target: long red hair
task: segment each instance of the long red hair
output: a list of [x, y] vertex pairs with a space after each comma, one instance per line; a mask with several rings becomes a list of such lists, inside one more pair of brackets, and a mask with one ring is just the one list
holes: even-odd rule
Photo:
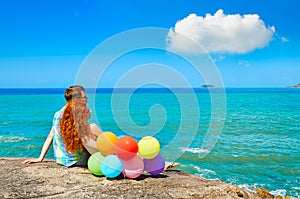
[[87, 103], [85, 99], [74, 99], [69, 101], [68, 101], [60, 122], [60, 134], [65, 146], [67, 151], [72, 154], [74, 154], [78, 152], [78, 151], [82, 151], [82, 141], [87, 141], [87, 139], [96, 137], [93, 135], [91, 131], [90, 126], [87, 121], [89, 119], [90, 115], [89, 110], [86, 103]]

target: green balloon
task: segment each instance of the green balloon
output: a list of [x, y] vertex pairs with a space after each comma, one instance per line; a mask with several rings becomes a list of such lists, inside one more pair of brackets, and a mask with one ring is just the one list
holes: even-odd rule
[[104, 175], [103, 174], [101, 170], [100, 165], [102, 161], [104, 158], [104, 156], [99, 152], [97, 152], [90, 156], [90, 158], [88, 160], [88, 168], [91, 173], [98, 176]]

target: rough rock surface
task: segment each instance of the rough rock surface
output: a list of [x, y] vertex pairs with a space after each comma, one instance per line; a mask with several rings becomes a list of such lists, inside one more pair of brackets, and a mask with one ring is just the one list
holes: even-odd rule
[[166, 171], [158, 176], [152, 176], [147, 174], [143, 174], [139, 177], [135, 179], [130, 179], [119, 177], [116, 179], [108, 179], [105, 177], [98, 177], [91, 174], [88, 169], [80, 168], [79, 167], [67, 168], [58, 165], [52, 160], [47, 160], [42, 163], [26, 165], [22, 163], [23, 159], [5, 158], [0, 158], [0, 177], [1, 175], [0, 185], [1, 189], [0, 194], [0, 198], [74, 198], [78, 199], [83, 198], [161, 198], [165, 199], [170, 198], [192, 198], [197, 199], [201, 198], [216, 199], [234, 199], [238, 198], [251, 199], [260, 199], [261, 197], [254, 193], [220, 181], [214, 180], [210, 180], [193, 175], [183, 171], [175, 170]]

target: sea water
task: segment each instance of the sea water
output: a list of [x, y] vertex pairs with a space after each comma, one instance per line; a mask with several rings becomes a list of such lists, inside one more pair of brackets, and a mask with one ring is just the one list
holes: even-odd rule
[[[123, 90], [116, 92], [112, 89], [97, 89], [96, 93], [88, 92], [89, 106], [93, 113], [90, 122], [96, 122], [105, 131], [111, 131], [119, 135], [131, 135], [138, 140], [143, 136], [150, 135], [156, 137], [160, 141], [162, 156], [167, 160], [175, 160], [181, 164], [178, 168], [209, 179], [218, 179], [251, 190], [264, 187], [276, 195], [289, 195], [300, 199], [300, 89], [292, 88], [228, 88], [226, 92], [226, 116], [224, 120], [224, 125], [219, 134], [215, 138], [215, 146], [209, 151], [205, 151], [208, 155], [202, 156], [204, 150], [201, 146], [210, 127], [212, 106], [210, 92], [206, 89], [196, 89], [192, 92], [185, 92], [179, 89], [175, 94], [167, 89], [137, 89], [132, 94], [130, 90]], [[43, 143], [51, 128], [54, 113], [64, 105], [63, 89], [0, 89], [0, 157], [38, 157]], [[199, 118], [182, 112], [199, 112]], [[53, 158], [53, 151], [51, 147], [46, 158]], [[192, 104], [189, 108], [183, 106], [182, 103]], [[196, 96], [197, 106], [193, 103], [195, 99], [190, 96]], [[195, 120], [197, 124], [196, 132], [194, 128]], [[187, 130], [190, 124], [191, 132]]]

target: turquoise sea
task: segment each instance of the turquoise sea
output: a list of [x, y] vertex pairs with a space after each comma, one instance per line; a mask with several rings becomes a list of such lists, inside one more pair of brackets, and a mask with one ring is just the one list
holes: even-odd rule
[[[97, 122], [104, 131], [111, 131], [119, 135], [127, 134], [134, 136], [137, 140], [143, 136], [150, 134], [158, 139], [161, 145], [163, 157], [168, 161], [175, 157], [180, 164], [179, 168], [200, 176], [211, 179], [219, 179], [250, 190], [263, 187], [267, 189], [276, 195], [289, 195], [300, 199], [300, 89], [292, 88], [226, 88], [226, 115], [223, 128], [220, 135], [216, 137], [214, 148], [204, 157], [198, 155], [203, 153], [201, 145], [209, 128], [214, 128], [210, 125], [212, 105], [210, 95], [207, 89], [195, 89], [186, 93], [184, 89], [178, 89], [176, 95], [167, 89], [136, 89], [133, 94], [125, 89], [112, 93], [113, 89], [98, 89], [94, 95], [92, 91], [88, 93], [90, 107], [93, 111], [93, 115], [89, 122]], [[51, 127], [53, 114], [64, 105], [63, 89], [0, 89], [0, 157], [38, 157], [43, 143]], [[187, 119], [188, 111], [199, 110], [200, 120], [196, 119], [197, 127], [196, 134], [189, 133], [187, 125], [195, 125], [195, 120], [192, 115]], [[183, 98], [188, 105], [191, 96], [196, 96], [197, 106], [193, 103], [188, 107], [184, 107], [180, 103]], [[53, 158], [51, 148], [46, 157]], [[183, 123], [186, 127], [182, 128], [181, 120], [187, 120]], [[182, 111], [183, 107], [185, 113], [183, 118]], [[126, 99], [130, 99], [126, 105]], [[170, 141], [176, 138], [176, 142]], [[113, 103], [114, 96], [117, 96]], [[181, 133], [179, 129], [183, 129]]]

